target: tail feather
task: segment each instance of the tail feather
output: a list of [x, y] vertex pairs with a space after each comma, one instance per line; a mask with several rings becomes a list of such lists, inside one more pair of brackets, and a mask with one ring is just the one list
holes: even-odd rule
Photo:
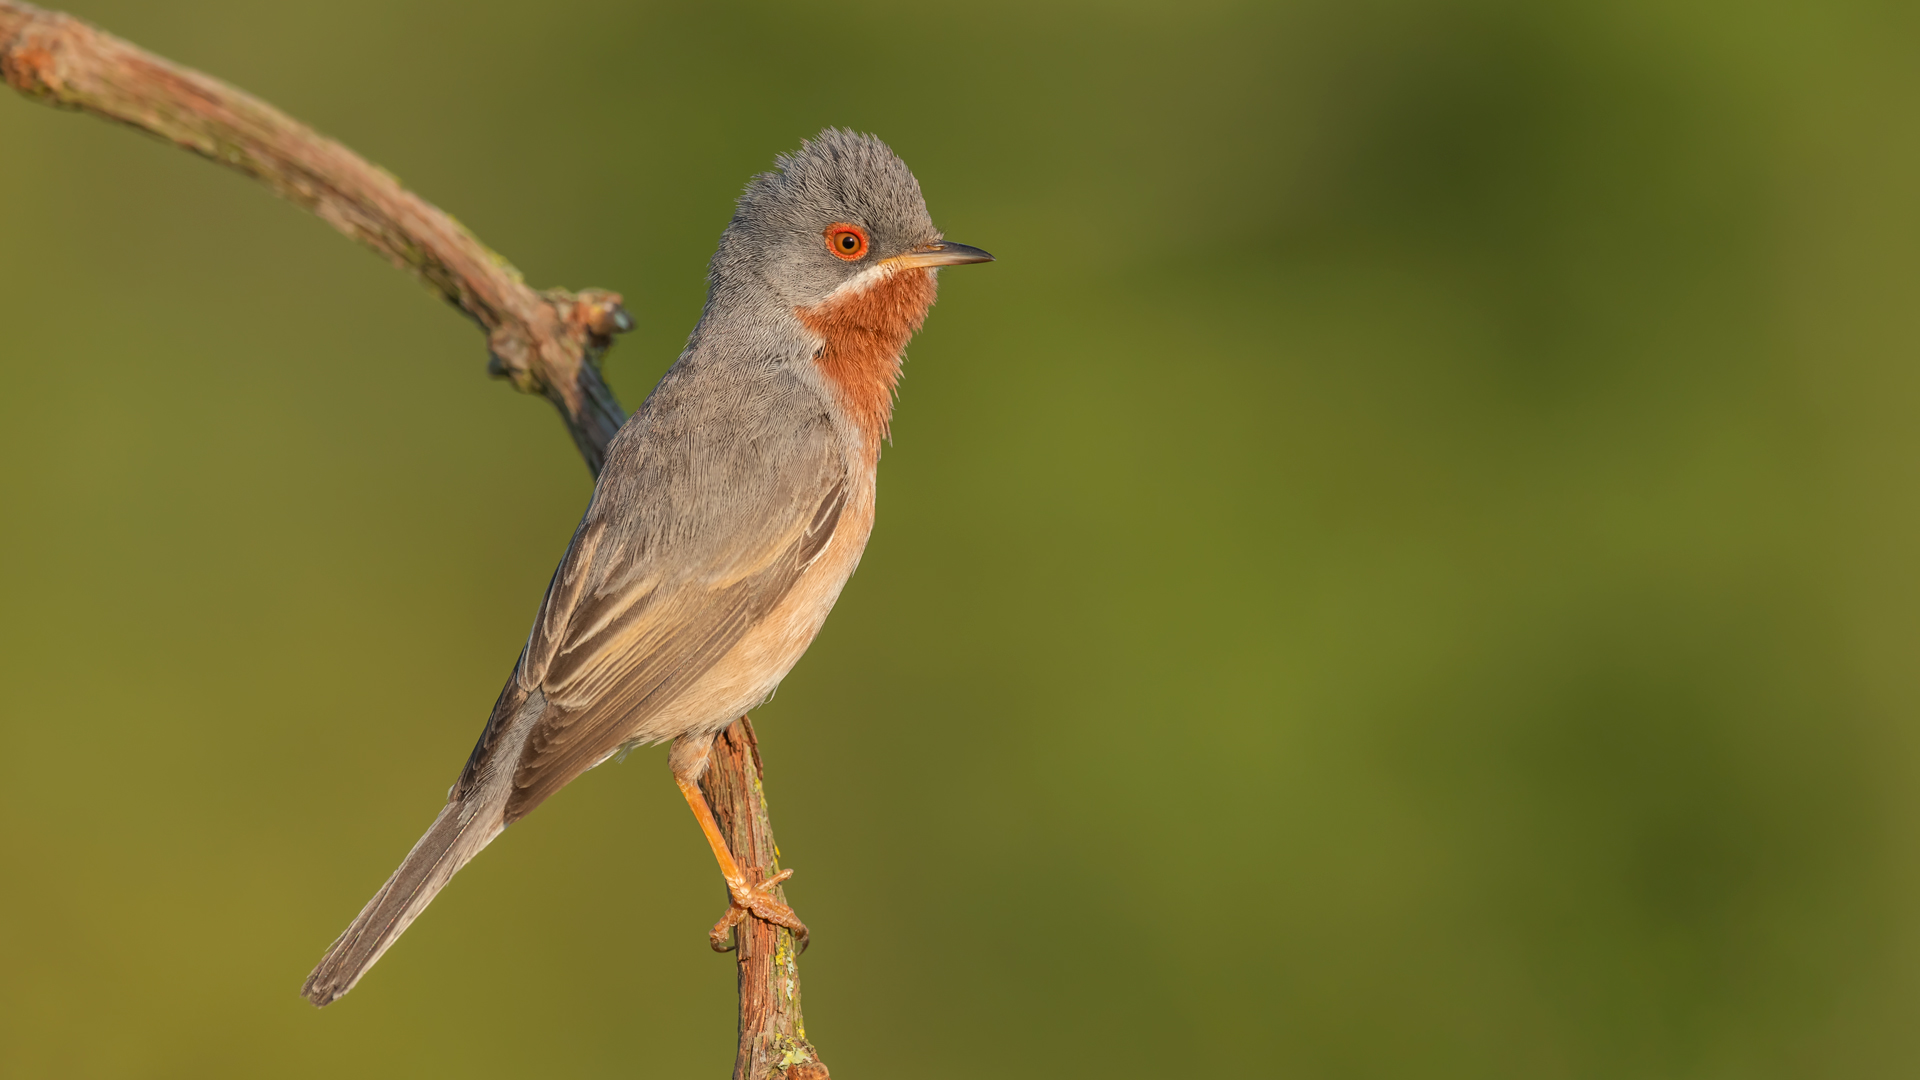
[[450, 800], [398, 868], [333, 945], [304, 983], [300, 994], [320, 1008], [347, 993], [433, 899], [451, 878], [504, 828], [499, 806], [483, 805], [493, 800], [470, 798]]

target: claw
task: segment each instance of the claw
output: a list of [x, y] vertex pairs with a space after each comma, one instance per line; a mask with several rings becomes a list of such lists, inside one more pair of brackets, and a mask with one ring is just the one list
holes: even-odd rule
[[774, 899], [773, 890], [793, 875], [793, 869], [786, 869], [757, 886], [748, 886], [745, 881], [728, 882], [731, 906], [709, 933], [710, 947], [717, 952], [729, 952], [738, 946], [728, 940], [732, 930], [750, 914], [764, 921], [785, 927], [794, 933], [800, 951], [804, 952], [809, 940], [809, 931], [789, 906]]
[[730, 907], [727, 912], [710, 931], [709, 937], [710, 945], [713, 951], [723, 953], [733, 951], [738, 944], [730, 939], [733, 927], [744, 919], [746, 913], [740, 908]]

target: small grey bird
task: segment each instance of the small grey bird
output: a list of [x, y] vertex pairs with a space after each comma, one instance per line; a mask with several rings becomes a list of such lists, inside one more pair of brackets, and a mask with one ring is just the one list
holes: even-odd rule
[[811, 643], [860, 558], [874, 522], [876, 464], [888, 431], [904, 348], [935, 300], [937, 267], [992, 260], [982, 250], [942, 240], [908, 167], [878, 138], [830, 128], [748, 183], [710, 265], [708, 301], [683, 353], [611, 443], [595, 491], [538, 610], [527, 643], [443, 809], [403, 862], [325, 955], [301, 990], [320, 1007], [348, 992], [459, 870], [507, 827], [578, 776], [625, 748], [671, 740], [669, 766], [718, 859], [732, 903], [722, 928], [750, 912], [804, 934], [804, 925], [770, 891], [781, 878], [754, 887], [732, 857], [698, 785], [716, 733], [768, 698]]

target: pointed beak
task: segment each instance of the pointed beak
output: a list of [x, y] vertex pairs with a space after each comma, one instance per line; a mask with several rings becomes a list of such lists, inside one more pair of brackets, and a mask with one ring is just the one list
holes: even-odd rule
[[903, 268], [935, 267], [994, 261], [994, 257], [984, 250], [966, 245], [943, 240], [930, 243], [884, 261], [888, 264]]

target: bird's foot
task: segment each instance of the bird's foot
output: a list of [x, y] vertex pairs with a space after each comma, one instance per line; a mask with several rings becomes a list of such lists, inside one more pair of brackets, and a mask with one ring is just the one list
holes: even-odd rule
[[727, 881], [732, 905], [710, 932], [710, 944], [715, 952], [733, 951], [737, 944], [728, 940], [734, 927], [743, 921], [750, 914], [764, 921], [785, 927], [793, 932], [800, 950], [804, 951], [808, 942], [809, 931], [790, 907], [774, 898], [774, 890], [794, 873], [787, 868], [759, 885], [749, 885], [745, 880]]

